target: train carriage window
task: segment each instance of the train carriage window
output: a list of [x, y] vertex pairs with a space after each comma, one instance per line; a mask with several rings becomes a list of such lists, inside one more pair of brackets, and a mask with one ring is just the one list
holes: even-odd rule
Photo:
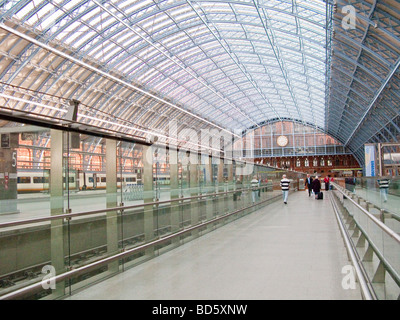
[[44, 177], [33, 177], [33, 183], [36, 184], [40, 184], [44, 183]]
[[127, 177], [126, 180], [126, 182], [136, 182], [136, 178], [134, 177]]
[[31, 183], [31, 177], [18, 177], [17, 179], [17, 183], [23, 184], [27, 184]]
[[101, 177], [101, 181], [102, 183], [106, 183], [106, 177]]

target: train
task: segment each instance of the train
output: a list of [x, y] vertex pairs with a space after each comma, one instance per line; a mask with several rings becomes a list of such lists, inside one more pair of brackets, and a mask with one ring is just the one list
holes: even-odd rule
[[[18, 193], [24, 193], [49, 192], [49, 182], [50, 170], [24, 170], [22, 171], [18, 171], [17, 176], [17, 189]], [[79, 170], [69, 172], [69, 181], [68, 190], [72, 191], [101, 190], [106, 188], [106, 182], [107, 180], [105, 172], [84, 172]], [[134, 173], [123, 173], [117, 177], [117, 187], [119, 188], [142, 184], [141, 172], [136, 172]], [[163, 175], [157, 175], [157, 177], [153, 177], [153, 181], [161, 185], [165, 185], [169, 183], [169, 175], [161, 174]], [[67, 189], [66, 182], [66, 178], [64, 175], [64, 189]]]

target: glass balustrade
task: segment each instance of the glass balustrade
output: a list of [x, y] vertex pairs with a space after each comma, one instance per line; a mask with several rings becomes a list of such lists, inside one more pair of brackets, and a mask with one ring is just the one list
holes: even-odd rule
[[[33, 285], [29, 293], [20, 297], [26, 299], [55, 299], [60, 298], [93, 283], [109, 277], [163, 253], [237, 219], [281, 197], [279, 183], [284, 173], [292, 180], [291, 190], [298, 190], [298, 181], [305, 176], [295, 172], [276, 169], [230, 159], [224, 159], [207, 154], [190, 154], [161, 146], [130, 142], [87, 134], [73, 134], [52, 129], [34, 127], [29, 135], [17, 132], [14, 127], [15, 143], [4, 158], [3, 174], [0, 173], [0, 185], [2, 197], [0, 203], [0, 298]], [[259, 181], [256, 191], [252, 189], [251, 182], [254, 177]], [[56, 283], [52, 283], [52, 276], [63, 277]], [[107, 258], [107, 263], [97, 264]], [[122, 254], [121, 258], [112, 258]]]
[[[357, 179], [354, 184], [349, 184], [337, 183], [343, 186], [338, 186], [334, 192], [336, 196], [340, 201], [344, 207], [343, 215], [355, 247], [368, 275], [370, 282], [374, 289], [379, 299], [386, 299], [390, 300], [398, 298], [400, 291], [400, 225], [396, 215], [384, 210], [379, 206], [382, 202], [381, 195], [379, 189], [376, 185], [378, 179], [371, 179]], [[391, 198], [388, 197], [388, 204], [393, 200], [392, 206], [395, 202], [400, 203], [395, 194], [391, 191]]]

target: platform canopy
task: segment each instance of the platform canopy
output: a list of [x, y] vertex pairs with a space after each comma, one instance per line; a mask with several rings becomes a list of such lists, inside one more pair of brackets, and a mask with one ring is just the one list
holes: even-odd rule
[[212, 130], [240, 136], [246, 129], [258, 127], [261, 123], [291, 120], [319, 128], [340, 141], [354, 153], [359, 161], [363, 162], [363, 146], [365, 142], [384, 141], [398, 141], [400, 129], [399, 111], [400, 3], [395, 0], [338, 1], [306, 0], [184, 0], [101, 0], [79, 1], [57, 0], [8, 1], [2, 0], [0, 6], [0, 107], [23, 112], [53, 120], [65, 118], [71, 100], [80, 101], [78, 122], [138, 137], [157, 135], [164, 140], [182, 130]]

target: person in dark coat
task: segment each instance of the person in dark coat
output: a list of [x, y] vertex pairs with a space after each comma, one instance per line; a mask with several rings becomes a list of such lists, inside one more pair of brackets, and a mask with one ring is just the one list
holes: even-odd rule
[[312, 186], [315, 196], [317, 197], [321, 190], [321, 183], [318, 176], [313, 180], [312, 185]]
[[305, 187], [308, 189], [309, 195], [310, 198], [312, 191], [312, 186], [313, 178], [309, 175], [311, 174], [307, 174], [307, 178], [305, 180]]

